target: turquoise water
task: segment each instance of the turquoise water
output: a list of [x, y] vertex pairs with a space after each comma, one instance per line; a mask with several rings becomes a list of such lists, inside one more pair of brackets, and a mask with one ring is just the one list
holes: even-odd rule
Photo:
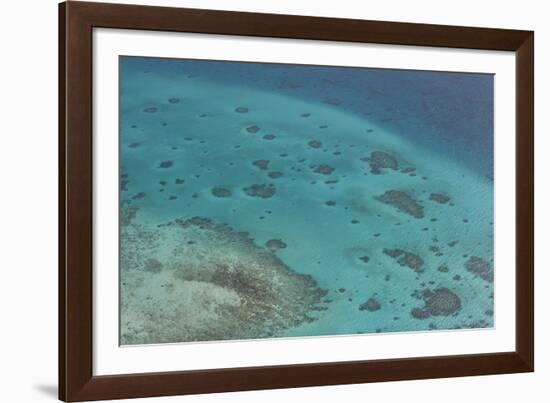
[[120, 62], [121, 344], [131, 344], [308, 336], [493, 327], [493, 75], [477, 74], [121, 57]]

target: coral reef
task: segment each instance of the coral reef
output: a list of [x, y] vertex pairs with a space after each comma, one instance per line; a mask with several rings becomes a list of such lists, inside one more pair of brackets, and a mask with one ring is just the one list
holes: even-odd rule
[[249, 109], [245, 107], [240, 106], [235, 109], [235, 112], [240, 113], [246, 113], [250, 110]]
[[211, 191], [214, 196], [220, 198], [226, 198], [231, 196], [232, 194], [231, 190], [224, 188], [220, 187], [216, 187], [211, 189], [213, 190]]
[[423, 211], [424, 207], [419, 204], [416, 200], [407, 193], [402, 191], [392, 190], [388, 190], [384, 194], [373, 197], [378, 201], [390, 205], [394, 207], [401, 212], [405, 213], [419, 219], [424, 217]]
[[264, 184], [254, 184], [249, 187], [244, 188], [244, 192], [249, 196], [253, 197], [266, 198], [271, 198], [276, 192], [276, 188], [271, 184], [268, 185]]
[[461, 299], [452, 291], [445, 287], [441, 287], [434, 290], [426, 289], [415, 294], [416, 297], [424, 301], [424, 307], [420, 308], [414, 308], [411, 310], [411, 314], [414, 318], [423, 319], [433, 316], [448, 316], [453, 314], [460, 310], [462, 306]]
[[398, 170], [398, 163], [396, 159], [388, 153], [381, 151], [373, 151], [368, 159], [371, 173], [375, 174], [379, 174], [381, 173], [380, 169], [384, 169], [385, 168], [394, 170]]
[[173, 161], [164, 161], [159, 164], [159, 168], [169, 168], [173, 166]]
[[424, 260], [419, 256], [411, 252], [405, 251], [401, 249], [390, 249], [384, 248], [383, 253], [391, 258], [396, 259], [399, 264], [404, 267], [408, 267], [418, 273], [424, 272], [423, 271]]
[[468, 271], [475, 274], [485, 281], [492, 283], [494, 280], [494, 272], [493, 268], [490, 263], [479, 257], [475, 256], [471, 256], [465, 263], [465, 266]]
[[314, 172], [317, 173], [325, 175], [330, 175], [335, 169], [329, 165], [327, 164], [319, 164], [314, 170]]
[[188, 219], [180, 219], [150, 228], [132, 223], [121, 228], [121, 345], [261, 338], [278, 336], [290, 328], [314, 321], [326, 309], [324, 299], [328, 292], [320, 288], [312, 277], [294, 272], [271, 251], [255, 244], [248, 234], [239, 232], [224, 224], [219, 225], [206, 218], [195, 217]]
[[262, 170], [267, 170], [270, 162], [269, 160], [254, 160], [252, 164]]
[[370, 312], [373, 312], [381, 309], [381, 304], [375, 299], [371, 297], [365, 302], [359, 306], [359, 310], [361, 311], [366, 310]]
[[254, 126], [247, 127], [246, 130], [248, 132], [252, 134], [254, 134], [261, 130], [260, 129], [257, 125], [252, 125]]
[[436, 202], [441, 204], [445, 204], [451, 200], [452, 199], [448, 196], [443, 194], [437, 193], [431, 193], [429, 199]]
[[312, 148], [317, 149], [322, 147], [322, 142], [321, 142], [317, 140], [310, 140], [308, 143], [308, 145]]
[[268, 176], [273, 179], [276, 179], [282, 177], [283, 174], [281, 172], [277, 171], [272, 171], [268, 173]]

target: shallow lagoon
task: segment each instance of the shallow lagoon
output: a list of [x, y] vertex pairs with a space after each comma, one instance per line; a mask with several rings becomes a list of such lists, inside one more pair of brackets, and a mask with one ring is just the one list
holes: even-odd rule
[[493, 76], [478, 74], [444, 73], [123, 57], [120, 64], [121, 304], [121, 344], [129, 344], [330, 335], [382, 332], [438, 330], [493, 327], [493, 245], [492, 118]]

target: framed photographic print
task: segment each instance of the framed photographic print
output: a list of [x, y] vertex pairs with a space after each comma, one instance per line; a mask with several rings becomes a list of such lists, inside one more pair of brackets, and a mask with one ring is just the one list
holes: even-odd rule
[[80, 2], [60, 3], [59, 121], [60, 188], [59, 363], [60, 400], [78, 401], [522, 372], [534, 371], [533, 314], [533, 32], [524, 31]]

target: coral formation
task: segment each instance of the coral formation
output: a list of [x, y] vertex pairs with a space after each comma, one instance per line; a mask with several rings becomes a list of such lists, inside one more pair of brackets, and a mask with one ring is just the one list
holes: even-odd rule
[[258, 132], [261, 129], [258, 126], [254, 125], [246, 128], [247, 132], [254, 134]]
[[375, 174], [379, 174], [381, 173], [380, 169], [386, 168], [394, 170], [397, 170], [398, 166], [398, 162], [394, 157], [387, 153], [382, 151], [373, 151], [368, 159], [371, 173]]
[[365, 302], [359, 306], [359, 310], [363, 311], [364, 310], [371, 312], [377, 311], [377, 310], [381, 309], [381, 304], [375, 299], [371, 297]]
[[317, 149], [322, 147], [322, 142], [321, 142], [317, 140], [310, 140], [308, 143], [308, 145], [312, 148], [313, 148]]
[[266, 198], [270, 198], [276, 193], [276, 188], [271, 184], [268, 185], [264, 184], [254, 184], [249, 187], [244, 188], [244, 192], [249, 196], [253, 197]]
[[269, 177], [275, 179], [282, 177], [283, 174], [281, 172], [277, 171], [272, 171], [268, 173], [268, 175]]
[[453, 314], [460, 310], [462, 306], [461, 298], [452, 291], [445, 287], [441, 287], [434, 290], [426, 289], [417, 294], [417, 298], [424, 300], [424, 307], [420, 308], [415, 308], [411, 310], [411, 315], [415, 318], [420, 319], [424, 319], [431, 316], [448, 316]]
[[212, 189], [212, 193], [215, 197], [222, 198], [226, 198], [231, 196], [232, 194], [231, 190], [225, 188], [219, 187], [215, 187], [213, 188]]
[[445, 204], [450, 201], [451, 198], [448, 196], [443, 194], [437, 193], [431, 193], [429, 199], [436, 202], [441, 204]]
[[378, 201], [390, 205], [394, 207], [398, 210], [419, 219], [424, 217], [423, 211], [424, 207], [421, 205], [412, 197], [407, 193], [402, 191], [392, 190], [388, 190], [384, 194], [373, 197]]
[[408, 267], [418, 273], [423, 272], [423, 268], [424, 260], [419, 256], [411, 252], [405, 251], [401, 249], [390, 249], [384, 248], [383, 251], [384, 254], [394, 259], [396, 259], [400, 266]]
[[169, 168], [173, 166], [173, 161], [164, 161], [159, 164], [159, 168]]
[[360, 257], [359, 259], [365, 263], [368, 263], [370, 261], [370, 257], [365, 255], [365, 256]]
[[157, 107], [148, 107], [143, 110], [143, 111], [147, 113], [155, 113], [159, 110], [158, 109]]
[[249, 109], [245, 107], [240, 106], [235, 109], [235, 112], [240, 113], [246, 113], [250, 110]]
[[492, 283], [494, 280], [494, 271], [492, 266], [488, 262], [481, 258], [476, 256], [472, 256], [465, 262], [465, 266], [468, 271], [474, 273], [485, 281]]
[[121, 236], [121, 267], [123, 275], [121, 286], [121, 345], [260, 338], [277, 336], [287, 329], [315, 321], [318, 315], [325, 310], [323, 299], [328, 292], [320, 288], [312, 277], [294, 272], [271, 251], [257, 245], [247, 235], [236, 231], [227, 225], [219, 225], [206, 218], [195, 217], [190, 219], [179, 219], [152, 229], [133, 224], [123, 226]]
[[319, 164], [314, 170], [315, 173], [317, 173], [325, 175], [330, 175], [335, 169], [329, 165], [327, 164]]
[[271, 239], [266, 242], [266, 246], [271, 250], [284, 249], [287, 247], [286, 243], [284, 242], [280, 239]]
[[262, 170], [267, 170], [270, 162], [269, 160], [254, 160], [252, 164]]

